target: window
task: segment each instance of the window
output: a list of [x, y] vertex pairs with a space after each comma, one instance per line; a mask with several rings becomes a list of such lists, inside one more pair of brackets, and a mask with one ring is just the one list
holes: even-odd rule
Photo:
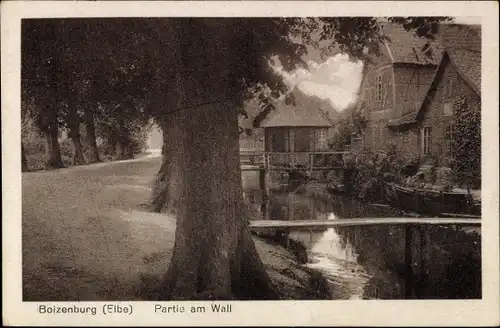
[[324, 150], [328, 147], [326, 147], [327, 141], [327, 129], [321, 129], [317, 130], [317, 144], [316, 146], [317, 150]]
[[446, 98], [451, 98], [453, 94], [453, 78], [451, 74], [447, 77], [446, 92]]
[[431, 127], [426, 126], [428, 127], [423, 127], [421, 131], [422, 141], [422, 153], [425, 157], [425, 155], [430, 155], [431, 145]]
[[444, 105], [443, 109], [444, 111], [444, 116], [452, 116], [453, 114], [453, 103], [451, 102], [445, 102]]
[[450, 159], [453, 158], [453, 146], [454, 130], [454, 126], [451, 124], [447, 124], [445, 127], [445, 153], [446, 157]]
[[373, 125], [372, 128], [371, 132], [372, 138], [372, 146], [373, 148], [376, 144], [376, 130], [378, 129], [377, 125]]
[[375, 101], [378, 102], [382, 102], [382, 96], [383, 92], [382, 83], [382, 77], [383, 76], [379, 75], [375, 77]]

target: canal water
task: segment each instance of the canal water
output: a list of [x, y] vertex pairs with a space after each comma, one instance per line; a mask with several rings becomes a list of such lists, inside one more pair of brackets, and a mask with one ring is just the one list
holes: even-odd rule
[[[408, 227], [401, 225], [340, 227], [317, 229], [294, 229], [286, 233], [284, 240], [292, 240], [301, 244], [307, 256], [300, 264], [320, 272], [327, 279], [333, 299], [462, 299], [481, 298], [481, 250], [480, 229], [470, 226], [444, 226], [426, 225]], [[262, 193], [258, 186], [258, 175], [253, 172], [244, 172], [243, 180], [244, 196], [250, 216], [254, 219], [291, 220], [332, 220], [359, 217], [401, 217], [405, 214], [391, 208], [375, 204], [368, 204], [343, 196], [329, 195], [324, 192], [312, 192], [307, 188], [298, 186], [295, 190], [273, 191], [268, 199], [263, 202]], [[404, 237], [411, 233], [411, 240]]]

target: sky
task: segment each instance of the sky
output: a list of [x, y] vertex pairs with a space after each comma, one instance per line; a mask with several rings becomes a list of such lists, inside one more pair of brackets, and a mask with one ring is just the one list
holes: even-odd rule
[[330, 57], [325, 61], [321, 63], [312, 60], [308, 61], [309, 69], [300, 69], [291, 73], [281, 72], [284, 77], [286, 83], [292, 88], [295, 86], [308, 95], [313, 95], [330, 102], [340, 112], [356, 100], [356, 94], [359, 88], [361, 81], [363, 64], [360, 62], [354, 63], [349, 61], [348, 55], [338, 54]]

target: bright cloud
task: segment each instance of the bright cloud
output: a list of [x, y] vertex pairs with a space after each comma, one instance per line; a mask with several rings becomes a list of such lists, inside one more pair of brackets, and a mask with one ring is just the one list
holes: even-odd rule
[[329, 100], [336, 109], [343, 110], [356, 100], [356, 94], [359, 88], [361, 82], [363, 65], [360, 61], [355, 63], [350, 62], [347, 55], [338, 54], [329, 58], [324, 62], [319, 64], [313, 61], [309, 62], [309, 70], [301, 69], [288, 73], [280, 69], [280, 71], [284, 78], [286, 83], [291, 87], [296, 86], [306, 94], [317, 96], [322, 99]]

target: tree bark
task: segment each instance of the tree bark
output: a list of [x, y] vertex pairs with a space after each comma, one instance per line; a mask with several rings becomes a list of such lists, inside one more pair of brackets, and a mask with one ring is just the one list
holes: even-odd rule
[[163, 160], [167, 174], [171, 173], [167, 186], [177, 180], [176, 192], [177, 196], [175, 244], [169, 268], [164, 277], [160, 294], [163, 299], [278, 299], [279, 295], [272, 284], [257, 252], [244, 213], [244, 209], [239, 152], [238, 112], [242, 104], [238, 97], [239, 88], [236, 68], [240, 60], [233, 52], [237, 46], [232, 39], [233, 28], [218, 20], [183, 19], [176, 25], [177, 47], [173, 47], [177, 72], [173, 96], [176, 100], [176, 106], [169, 107], [160, 121], [164, 122], [166, 135]]
[[72, 158], [73, 165], [86, 165], [83, 153], [83, 149], [80, 138], [80, 128], [79, 123], [77, 120], [76, 122], [72, 122], [69, 127], [69, 136], [72, 142], [73, 146], [73, 160]]
[[58, 131], [57, 126], [51, 125], [44, 133], [45, 138], [46, 142], [46, 167], [50, 169], [59, 168], [65, 167], [64, 166], [62, 161], [60, 147], [58, 139]]
[[22, 172], [29, 172], [29, 167], [28, 165], [23, 142], [21, 142], [22, 160]]
[[96, 139], [95, 127], [94, 122], [94, 116], [91, 108], [86, 107], [84, 113], [84, 119], [87, 143], [89, 148], [88, 151], [88, 160], [87, 158], [88, 163], [96, 163], [101, 161], [98, 150]]
[[161, 167], [157, 175], [153, 190], [153, 195], [150, 208], [154, 212], [164, 212], [172, 214], [176, 214], [176, 208], [179, 196], [179, 172], [178, 168], [180, 164], [176, 162], [176, 152], [180, 148], [176, 148], [177, 136], [179, 136], [179, 130], [166, 119], [162, 122], [161, 126], [163, 137], [162, 155], [163, 159]]
[[116, 159], [119, 160], [124, 160], [133, 158], [133, 154], [132, 154], [128, 139], [125, 137], [120, 135], [116, 144], [115, 150], [116, 154]]
[[115, 148], [115, 156], [116, 160], [122, 160], [126, 159], [124, 153], [124, 149], [125, 147], [123, 141], [119, 139], [116, 143]]
[[[180, 180], [175, 243], [174, 251], [170, 267], [165, 277], [165, 284], [162, 293], [163, 297], [169, 299], [193, 299], [206, 298], [229, 299], [233, 298], [246, 299], [278, 299], [278, 294], [274, 289], [258, 255], [243, 212], [243, 203], [239, 153], [237, 117], [231, 107], [235, 104], [214, 104], [191, 110], [187, 110], [174, 119], [173, 126], [183, 128], [174, 128], [182, 137], [177, 139], [178, 144], [174, 155], [170, 157], [170, 163], [164, 165], [178, 165]], [[165, 156], [164, 163], [169, 160], [169, 156]], [[207, 124], [200, 125], [200, 121]]]
[[125, 130], [124, 125], [123, 118], [119, 115], [118, 114], [117, 120], [116, 133], [117, 137], [116, 152], [116, 156], [117, 160], [124, 160], [129, 159], [133, 157], [129, 157], [130, 153], [129, 148], [130, 141], [129, 139], [128, 132]]
[[134, 155], [131, 144], [132, 143], [128, 142], [125, 147], [125, 156], [129, 159], [133, 159], [134, 157]]

